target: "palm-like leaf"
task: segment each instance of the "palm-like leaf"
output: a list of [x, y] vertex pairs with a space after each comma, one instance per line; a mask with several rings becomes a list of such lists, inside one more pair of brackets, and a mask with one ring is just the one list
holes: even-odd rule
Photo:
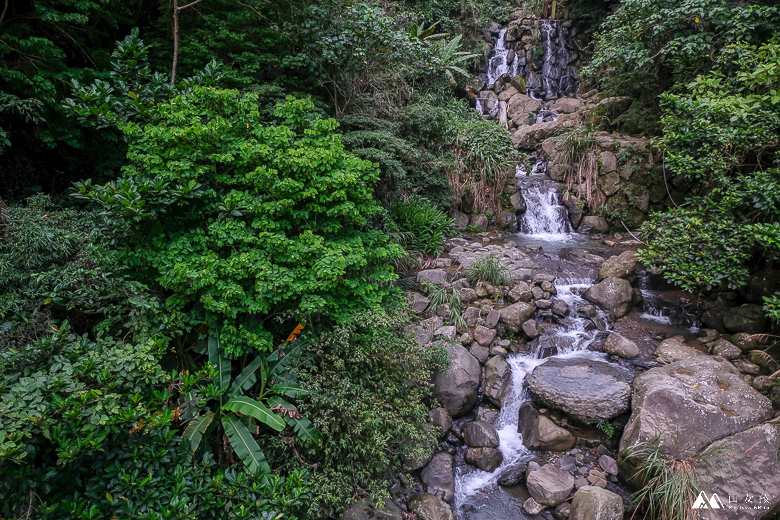
[[218, 330], [216, 330], [209, 336], [208, 343], [209, 362], [217, 367], [217, 374], [214, 380], [214, 384], [222, 391], [227, 391], [229, 386], [231, 373], [231, 365], [230, 360], [226, 357], [222, 348]]
[[278, 394], [283, 395], [294, 398], [301, 397], [309, 394], [310, 392], [302, 388], [298, 383], [291, 381], [281, 381], [272, 386], [271, 391]]
[[263, 453], [245, 425], [235, 415], [229, 414], [222, 417], [222, 424], [234, 450], [252, 473], [262, 473], [266, 474], [270, 473], [270, 468], [267, 463]]
[[269, 377], [274, 378], [279, 376], [291, 362], [303, 353], [306, 343], [297, 338], [296, 340], [287, 345], [285, 349], [286, 350], [278, 349], [268, 356]]
[[197, 417], [189, 423], [182, 436], [183, 440], [189, 441], [190, 445], [190, 452], [193, 453], [197, 450], [202, 440], [203, 435], [210, 425], [214, 418], [214, 413], [210, 411]]
[[258, 356], [235, 378], [231, 387], [231, 395], [238, 395], [243, 391], [247, 390], [257, 382], [256, 370], [264, 363], [265, 359], [260, 356]]
[[277, 415], [260, 402], [244, 396], [239, 396], [233, 398], [224, 405], [222, 409], [249, 415], [278, 431], [284, 430], [285, 425], [284, 421]]

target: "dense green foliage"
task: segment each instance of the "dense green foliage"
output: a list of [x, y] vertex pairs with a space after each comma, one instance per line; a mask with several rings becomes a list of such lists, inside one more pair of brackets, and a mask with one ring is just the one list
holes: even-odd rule
[[[436, 253], [453, 226], [447, 212], [464, 187], [487, 209], [490, 183], [497, 185], [515, 154], [506, 131], [483, 122], [456, 93], [472, 70], [483, 27], [512, 10], [506, 2], [363, 3], [351, 1], [211, 0], [180, 6], [178, 32], [173, 34], [171, 3], [143, 0], [134, 3], [100, 2], [7, 3], [0, 6], [0, 382], [0, 516], [6, 518], [332, 518], [356, 497], [383, 497], [409, 457], [425, 456], [435, 440], [427, 426], [432, 371], [447, 363], [443, 349], [421, 347], [402, 330], [408, 322], [396, 283], [396, 268], [411, 265], [416, 255]], [[175, 83], [171, 81], [173, 57], [178, 63]], [[465, 179], [454, 195], [450, 182]]]
[[[309, 518], [319, 518], [337, 514], [346, 498], [367, 494], [377, 499], [384, 496], [401, 468], [404, 458], [426, 456], [436, 437], [425, 425], [432, 372], [447, 362], [447, 352], [442, 348], [423, 348], [402, 328], [409, 321], [407, 316], [374, 310], [359, 315], [350, 323], [334, 328], [308, 347], [306, 355], [297, 364], [297, 374], [311, 392], [301, 398], [299, 409], [313, 421], [323, 438], [321, 447], [294, 441], [303, 460], [319, 469], [311, 474], [313, 488], [318, 490], [309, 505]], [[290, 451], [285, 448], [286, 457], [290, 458]]]
[[780, 171], [777, 150], [780, 145], [780, 96], [776, 90], [780, 80], [780, 47], [775, 41], [759, 46], [742, 44], [725, 48], [717, 68], [684, 86], [662, 96], [664, 134], [661, 142], [667, 150], [666, 164], [670, 170], [685, 177], [692, 187], [688, 206], [663, 214], [656, 214], [643, 230], [650, 247], [643, 252], [643, 259], [650, 264], [665, 267], [668, 278], [687, 290], [712, 289], [723, 284], [731, 289], [742, 287], [754, 268], [771, 268], [778, 259], [778, 217], [780, 213]]

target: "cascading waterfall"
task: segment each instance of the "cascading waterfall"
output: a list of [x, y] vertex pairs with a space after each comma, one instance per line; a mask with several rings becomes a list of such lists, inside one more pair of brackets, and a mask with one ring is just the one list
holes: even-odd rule
[[522, 167], [518, 165], [516, 174], [520, 182], [520, 189], [526, 202], [527, 208], [520, 221], [520, 233], [546, 240], [568, 240], [573, 230], [568, 217], [568, 211], [561, 203], [558, 191], [558, 184], [548, 178], [545, 174], [545, 165], [541, 161], [537, 161], [527, 177]]
[[[526, 377], [535, 368], [553, 357], [560, 358], [571, 358], [576, 357], [605, 360], [606, 355], [588, 351], [587, 347], [595, 336], [595, 332], [586, 331], [586, 320], [576, 315], [576, 308], [588, 304], [579, 294], [592, 284], [590, 280], [578, 279], [564, 280], [556, 282], [557, 295], [553, 299], [566, 301], [572, 311], [570, 315], [555, 325], [551, 325], [546, 332], [529, 345], [532, 349], [526, 354], [518, 354], [507, 357], [512, 373], [512, 381], [496, 424], [500, 442], [499, 448], [504, 458], [500, 467], [490, 474], [466, 465], [457, 467], [455, 477], [455, 510], [459, 518], [470, 519], [521, 520], [526, 518], [518, 504], [512, 505], [513, 499], [507, 496], [500, 496], [503, 492], [497, 483], [501, 476], [510, 471], [523, 468], [527, 462], [535, 458], [534, 452], [526, 448], [518, 431], [519, 409], [530, 397], [524, 383]], [[466, 504], [477, 511], [472, 514], [462, 512]], [[555, 356], [545, 357], [553, 346]]]
[[507, 29], [504, 28], [499, 31], [492, 54], [489, 61], [487, 72], [487, 84], [492, 85], [501, 76], [509, 72], [509, 67], [507, 61], [509, 51], [506, 47], [506, 35]]

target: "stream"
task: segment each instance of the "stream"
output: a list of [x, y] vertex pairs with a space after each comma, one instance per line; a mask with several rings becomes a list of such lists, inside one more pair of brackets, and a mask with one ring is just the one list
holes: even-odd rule
[[[539, 319], [544, 323], [542, 335], [528, 343], [528, 350], [505, 357], [512, 370], [511, 384], [495, 424], [499, 436], [503, 462], [494, 472], [485, 472], [463, 462], [463, 453], [459, 453], [455, 476], [454, 513], [461, 520], [514, 520], [546, 518], [528, 515], [521, 506], [529, 496], [523, 485], [503, 486], [497, 484], [505, 474], [524, 470], [527, 462], [538, 459], [539, 455], [525, 447], [518, 429], [518, 412], [522, 404], [530, 400], [524, 379], [537, 367], [553, 358], [584, 358], [608, 362], [625, 372], [632, 369], [611, 362], [607, 354], [588, 350], [599, 334], [610, 330], [608, 315], [588, 303], [581, 295], [594, 284], [602, 261], [626, 249], [616, 250], [575, 232], [561, 198], [565, 186], [547, 177], [546, 161], [533, 158], [529, 171], [522, 165], [517, 166], [516, 175], [519, 189], [528, 207], [518, 221], [518, 231], [512, 240], [530, 252], [543, 273], [554, 275], [557, 294], [551, 299], [564, 301], [572, 311], [564, 319], [540, 312]], [[569, 65], [572, 61], [566, 37], [567, 32], [557, 25], [563, 22], [542, 20], [540, 37], [545, 46], [542, 66], [533, 69], [506, 46], [506, 28], [500, 30], [494, 40], [494, 46], [484, 78], [489, 86], [505, 74], [511, 77], [521, 75], [526, 79], [527, 95], [540, 101], [542, 106], [536, 115], [536, 122], [553, 121], [559, 116], [549, 107], [556, 99], [576, 91], [576, 71]], [[639, 285], [644, 302], [627, 318], [654, 328], [690, 334], [698, 331], [695, 310], [652, 290], [653, 278], [640, 272]], [[580, 317], [578, 310], [586, 306], [591, 319]], [[477, 109], [482, 109], [478, 98]]]

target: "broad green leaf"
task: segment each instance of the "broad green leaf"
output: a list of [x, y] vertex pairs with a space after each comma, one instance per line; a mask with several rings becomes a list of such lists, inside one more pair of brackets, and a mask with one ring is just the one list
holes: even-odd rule
[[231, 364], [229, 359], [225, 355], [220, 342], [219, 333], [216, 329], [209, 337], [208, 342], [209, 361], [217, 367], [217, 374], [214, 380], [214, 384], [222, 391], [228, 390], [231, 372]]
[[199, 446], [204, 433], [214, 419], [214, 413], [210, 411], [197, 417], [190, 422], [186, 428], [182, 436], [183, 440], [188, 440], [190, 443], [190, 452], [194, 453]]
[[303, 417], [297, 418], [289, 416], [285, 416], [285, 421], [291, 426], [292, 426], [299, 438], [306, 442], [311, 442], [318, 445], [321, 441], [320, 435], [309, 420]]
[[239, 395], [243, 389], [244, 392], [257, 382], [256, 370], [262, 365], [265, 360], [260, 356], [258, 356], [236, 377], [231, 386], [231, 395]]
[[255, 440], [247, 428], [237, 416], [231, 414], [223, 417], [222, 424], [234, 450], [252, 473], [262, 473], [266, 474], [270, 473], [270, 468], [267, 463], [263, 453]]
[[223, 409], [249, 415], [278, 431], [283, 430], [285, 425], [283, 420], [264, 405], [258, 401], [244, 396], [239, 396], [233, 398], [224, 405]]
[[304, 389], [297, 383], [289, 381], [282, 381], [272, 386], [271, 391], [278, 394], [283, 395], [294, 398], [304, 396], [309, 394], [310, 392]]

